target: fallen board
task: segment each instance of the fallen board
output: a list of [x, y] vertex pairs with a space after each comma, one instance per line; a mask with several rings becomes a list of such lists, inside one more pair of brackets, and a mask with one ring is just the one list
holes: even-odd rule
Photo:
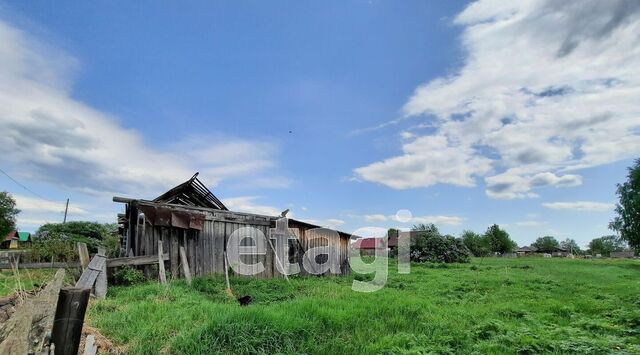
[[98, 276], [102, 271], [106, 262], [106, 256], [102, 255], [96, 254], [91, 260], [87, 268], [86, 268], [77, 282], [75, 286], [76, 288], [89, 289], [93, 288], [93, 286]]
[[53, 323], [54, 315], [58, 294], [63, 282], [65, 273], [64, 269], [58, 270], [53, 278], [41, 292], [33, 298], [29, 298], [23, 303], [19, 305], [11, 318], [4, 324], [0, 326], [0, 354], [26, 354], [31, 351], [38, 353], [43, 344], [45, 334], [50, 331]]

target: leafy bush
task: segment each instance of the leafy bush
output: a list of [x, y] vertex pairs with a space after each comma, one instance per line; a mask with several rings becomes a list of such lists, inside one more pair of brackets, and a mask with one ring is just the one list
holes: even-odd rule
[[487, 241], [490, 251], [501, 254], [513, 252], [517, 248], [517, 244], [511, 239], [509, 235], [505, 230], [500, 228], [497, 224], [494, 224], [488, 228], [484, 235], [484, 237]]
[[79, 221], [70, 221], [72, 222], [60, 223], [50, 223], [42, 225], [37, 232], [38, 235], [65, 235], [73, 240], [84, 241], [87, 239], [91, 239], [100, 240], [109, 235], [115, 235], [117, 232], [117, 224], [102, 224], [97, 222]]
[[146, 279], [142, 271], [129, 266], [124, 266], [115, 271], [113, 275], [113, 279], [115, 284], [128, 286], [131, 285], [142, 283], [146, 281]]
[[442, 236], [435, 225], [432, 224], [415, 226], [413, 230], [419, 232], [412, 242], [410, 257], [412, 261], [419, 262], [432, 262], [443, 263], [466, 262], [470, 262], [470, 252], [464, 244], [462, 240], [448, 235]]
[[469, 250], [473, 256], [479, 257], [488, 256], [491, 252], [487, 238], [474, 232], [469, 230], [465, 230], [462, 234], [461, 238], [462, 238], [464, 244]]
[[537, 239], [532, 245], [534, 247], [540, 252], [547, 253], [551, 253], [555, 251], [560, 245], [560, 244], [556, 239], [555, 237], [551, 236], [546, 236], [538, 238]]
[[106, 249], [107, 256], [112, 257], [118, 256], [120, 249], [120, 236], [117, 235], [117, 226], [114, 224], [102, 224], [95, 222], [86, 222], [78, 221], [57, 224], [51, 223], [41, 226], [37, 232], [32, 244], [31, 258], [35, 261], [42, 261], [46, 262], [53, 261], [65, 262], [78, 260], [76, 243], [81, 242], [86, 243], [91, 253], [96, 253], [98, 248], [102, 247]]
[[63, 235], [51, 235], [44, 238], [35, 238], [32, 243], [30, 256], [34, 261], [49, 262], [62, 262], [77, 261], [78, 257], [76, 245], [76, 242], [72, 241], [67, 237]]

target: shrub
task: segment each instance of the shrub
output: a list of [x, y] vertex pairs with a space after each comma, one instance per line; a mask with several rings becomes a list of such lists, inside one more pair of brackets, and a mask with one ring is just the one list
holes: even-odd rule
[[129, 286], [127, 285], [132, 285], [141, 283], [147, 280], [146, 279], [142, 271], [129, 266], [124, 266], [115, 271], [113, 275], [113, 279], [115, 284]]
[[68, 222], [57, 224], [45, 224], [37, 231], [36, 236], [33, 240], [31, 258], [34, 260], [47, 262], [52, 261], [65, 262], [78, 260], [76, 243], [81, 242], [86, 243], [91, 253], [96, 253], [99, 247], [105, 248], [108, 257], [117, 257], [120, 252], [120, 236], [117, 235], [117, 229], [114, 224], [102, 224], [95, 222]]
[[470, 252], [464, 244], [462, 240], [448, 235], [442, 236], [435, 225], [430, 225], [424, 225], [414, 226], [414, 230], [419, 232], [412, 242], [410, 257], [412, 261], [419, 262], [434, 262], [441, 263], [470, 262]]
[[60, 262], [77, 261], [78, 259], [77, 249], [74, 241], [71, 241], [68, 237], [61, 235], [52, 235], [45, 238], [35, 238], [32, 243], [31, 253], [31, 257], [34, 261], [51, 262]]

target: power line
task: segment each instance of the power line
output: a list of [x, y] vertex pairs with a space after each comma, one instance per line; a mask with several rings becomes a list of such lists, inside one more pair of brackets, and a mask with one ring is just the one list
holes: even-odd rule
[[40, 198], [48, 201], [58, 203], [58, 202], [48, 199], [37, 193], [32, 190], [9, 175], [9, 174], [0, 168], [0, 172], [6, 176], [15, 183], [20, 186], [27, 191]]

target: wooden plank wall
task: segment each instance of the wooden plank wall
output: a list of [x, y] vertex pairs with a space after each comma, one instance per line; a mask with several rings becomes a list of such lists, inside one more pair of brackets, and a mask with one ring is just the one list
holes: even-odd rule
[[[267, 254], [256, 256], [241, 256], [241, 260], [245, 263], [256, 263], [261, 261], [265, 267], [264, 271], [254, 276], [260, 278], [283, 277], [277, 270], [275, 255], [266, 239], [269, 235], [270, 221], [251, 220], [243, 223], [244, 215], [231, 216], [226, 212], [222, 218], [216, 213], [205, 212], [206, 217], [202, 231], [151, 225], [148, 221], [144, 227], [137, 225], [133, 245], [134, 256], [157, 255], [159, 240], [163, 241], [163, 249], [169, 256], [167, 271], [171, 272], [171, 277], [184, 277], [180, 263], [179, 248], [184, 246], [192, 276], [202, 276], [215, 273], [224, 274], [224, 252], [227, 241], [233, 232], [244, 227], [252, 227], [261, 231], [265, 237], [262, 241]], [[302, 266], [302, 251], [317, 246], [326, 246], [328, 242], [338, 251], [338, 259], [331, 261], [341, 274], [348, 274], [348, 238], [342, 236], [338, 238], [326, 231], [310, 231], [308, 226], [294, 226], [298, 228], [296, 235], [300, 241], [296, 256], [302, 275], [309, 275]], [[250, 239], [242, 239], [240, 245], [249, 245]], [[251, 235], [256, 236], [258, 232], [252, 230]], [[326, 240], [317, 237], [327, 236]], [[234, 216], [235, 220], [229, 219]]]

